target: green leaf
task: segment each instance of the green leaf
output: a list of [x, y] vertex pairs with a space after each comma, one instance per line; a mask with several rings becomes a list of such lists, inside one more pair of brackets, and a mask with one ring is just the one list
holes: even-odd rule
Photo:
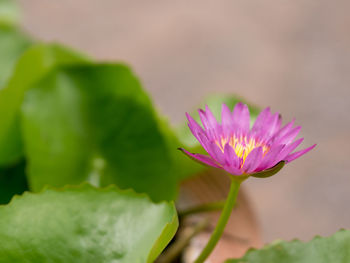
[[123, 188], [132, 188], [139, 192], [147, 192], [153, 200], [174, 199], [177, 188], [175, 174], [172, 173], [172, 166], [171, 157], [167, 149], [166, 142], [158, 123], [157, 118], [150, 100], [142, 88], [138, 80], [128, 68], [122, 65], [103, 65], [71, 71], [74, 76], [74, 83], [78, 86], [83, 88], [88, 101], [86, 109], [88, 114], [89, 126], [96, 143], [96, 147], [101, 157], [105, 159], [108, 172], [102, 176], [102, 185], [114, 183]]
[[[19, 113], [25, 92], [28, 90], [31, 85], [40, 79], [51, 70], [61, 65], [67, 65], [77, 63], [81, 63], [87, 61], [82, 55], [57, 45], [51, 44], [49, 45], [39, 44], [30, 48], [22, 55], [17, 64], [12, 76], [4, 88], [0, 90], [0, 164], [1, 166], [13, 163], [21, 158], [23, 152], [23, 148], [20, 131], [19, 122]], [[1, 57], [1, 50], [0, 52], [0, 59]]]
[[[206, 104], [210, 108], [217, 120], [221, 120], [221, 109], [223, 102], [232, 110], [237, 103], [240, 102], [247, 104], [250, 111], [251, 123], [255, 121], [256, 118], [260, 111], [259, 108], [249, 103], [245, 100], [237, 95], [227, 94], [228, 95], [222, 94], [213, 95], [204, 100], [196, 109], [197, 110], [190, 114], [196, 121], [201, 122], [198, 114], [197, 109], [204, 109]], [[188, 126], [184, 124], [178, 127], [177, 132], [178, 136], [182, 142], [185, 146], [194, 147], [198, 146], [199, 144], [198, 142], [192, 134]], [[187, 119], [186, 122], [187, 124]]]
[[31, 45], [31, 41], [28, 36], [21, 31], [17, 26], [18, 22], [18, 10], [17, 5], [14, 0], [0, 0], [0, 90], [6, 82], [8, 78], [11, 74], [13, 70], [15, 63], [22, 53]]
[[[75, 184], [87, 180], [96, 185], [107, 185], [114, 182], [123, 188], [133, 188], [139, 192], [146, 192], [155, 200], [172, 199], [176, 197], [178, 181], [200, 171], [202, 167], [183, 156], [176, 149], [183, 146], [167, 122], [157, 116], [150, 100], [141, 87], [137, 79], [124, 65], [109, 65], [83, 66], [91, 63], [81, 55], [60, 46], [40, 44], [34, 46], [24, 53], [17, 64], [14, 74], [4, 89], [0, 91], [0, 166], [13, 164], [23, 156], [23, 140], [25, 140], [26, 153], [29, 160], [28, 178], [31, 189], [38, 191], [45, 185], [62, 186], [66, 184]], [[73, 69], [64, 68], [70, 65], [78, 65]], [[27, 101], [22, 103], [25, 96]]]
[[21, 194], [28, 189], [27, 181], [25, 174], [25, 163], [23, 160], [18, 163], [14, 165], [8, 167], [4, 167], [0, 168], [0, 204], [4, 204], [8, 203], [15, 194]]
[[153, 200], [175, 199], [177, 187], [177, 178], [173, 168], [172, 156], [170, 156], [166, 139], [162, 132], [150, 101], [142, 89], [138, 80], [125, 65], [93, 65], [66, 67], [54, 70], [43, 79], [35, 84], [27, 91], [22, 108], [22, 135], [24, 139], [26, 154], [29, 161], [29, 182], [32, 190], [38, 191], [45, 185], [62, 186], [68, 183], [73, 184], [86, 180], [92, 181], [98, 185], [106, 185], [114, 183], [123, 188], [133, 188], [138, 192], [144, 192], [149, 194]]
[[0, 207], [0, 262], [10, 262], [25, 263], [33, 262], [78, 263], [101, 262], [110, 263], [153, 262], [175, 234], [178, 224], [176, 211], [173, 203], [153, 203], [144, 195], [139, 195], [129, 190], [123, 192], [115, 187], [110, 187], [103, 189], [97, 189], [88, 185], [76, 187], [66, 187], [61, 190], [47, 189], [41, 193], [37, 194], [26, 193], [21, 197], [14, 198], [9, 205]]
[[81, 108], [82, 98], [80, 91], [72, 86], [66, 76], [53, 71], [27, 91], [22, 107], [22, 116], [21, 120], [22, 134], [25, 150], [25, 155], [28, 161], [28, 165], [27, 174], [31, 190], [38, 191], [42, 189], [44, 185], [61, 186], [68, 184], [77, 184], [86, 181], [91, 171], [92, 157], [91, 146], [88, 137], [88, 132], [83, 122], [85, 117]]
[[13, 25], [17, 24], [19, 19], [19, 13], [17, 5], [14, 0], [0, 0], [0, 24], [4, 24]]
[[285, 161], [280, 161], [274, 166], [268, 169], [264, 170], [263, 171], [250, 174], [250, 176], [252, 176], [258, 178], [265, 178], [270, 177], [274, 175], [280, 171], [284, 166], [285, 165]]
[[203, 170], [203, 165], [193, 161], [183, 154], [180, 153], [178, 149], [180, 147], [185, 147], [176, 135], [175, 128], [171, 127], [169, 123], [164, 119], [159, 119], [160, 127], [164, 136], [166, 140], [168, 151], [170, 153], [173, 165], [172, 166], [172, 171], [175, 175], [178, 181], [180, 181], [194, 175]]
[[258, 250], [254, 249], [250, 250], [240, 259], [234, 259], [226, 261], [226, 263], [269, 263], [273, 262], [294, 263], [296, 262], [301, 263], [346, 263], [350, 262], [350, 230], [341, 230], [329, 237], [316, 237], [312, 240], [306, 243], [296, 240], [289, 242], [277, 241]]
[[[4, 24], [1, 24], [1, 17], [0, 19], [0, 88], [4, 85], [10, 76], [17, 60], [22, 54], [31, 44], [31, 42], [28, 37], [21, 32], [16, 27]], [[1, 11], [1, 3], [0, 5], [0, 13]]]

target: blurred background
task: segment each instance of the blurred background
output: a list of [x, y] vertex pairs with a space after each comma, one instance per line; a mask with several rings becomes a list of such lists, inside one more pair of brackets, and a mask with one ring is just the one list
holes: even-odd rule
[[317, 149], [289, 165], [276, 176], [267, 180], [249, 179], [245, 184], [245, 188], [254, 207], [262, 230], [264, 241], [271, 241], [277, 238], [290, 239], [296, 237], [307, 240], [317, 234], [328, 235], [341, 228], [350, 228], [350, 163], [347, 159], [350, 154], [350, 88], [350, 15], [350, 1], [343, 0], [331, 1], [236, 1], [226, 0], [220, 1], [192, 0], [164, 1], [68, 0], [19, 0], [22, 11], [22, 27], [32, 36], [40, 40], [60, 42], [81, 50], [98, 59], [123, 61], [132, 66], [160, 110], [176, 125], [184, 120], [184, 111], [190, 111], [206, 96], [217, 92], [236, 93], [262, 107], [271, 106], [273, 111], [279, 111], [287, 122], [294, 117], [303, 128], [301, 134], [305, 138], [304, 147], [317, 143]]

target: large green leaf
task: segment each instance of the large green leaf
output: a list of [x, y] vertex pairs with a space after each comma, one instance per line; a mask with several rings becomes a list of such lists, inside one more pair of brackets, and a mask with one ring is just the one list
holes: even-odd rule
[[103, 189], [97, 189], [87, 185], [76, 187], [66, 187], [61, 190], [48, 189], [38, 194], [25, 193], [22, 197], [15, 197], [9, 205], [0, 207], [0, 262], [6, 262], [27, 263], [31, 262], [42, 263], [46, 262], [65, 263], [94, 263], [98, 262], [111, 263], [138, 263], [153, 262], [175, 234], [178, 224], [176, 212], [173, 203], [153, 203], [144, 195], [138, 195], [129, 190], [122, 191], [114, 187], [110, 187]]
[[[154, 200], [175, 199], [178, 181], [201, 170], [200, 166], [179, 153], [176, 149], [182, 145], [167, 122], [157, 116], [147, 95], [142, 89], [137, 79], [124, 65], [93, 65], [83, 56], [60, 46], [40, 44], [28, 49], [19, 60], [13, 74], [5, 88], [0, 93], [0, 166], [11, 165], [23, 156], [23, 137], [25, 141], [27, 158], [29, 158], [29, 182], [32, 189], [38, 191], [45, 185], [62, 186], [68, 183], [73, 184], [88, 180], [96, 185], [106, 185], [114, 182], [123, 188], [131, 187], [140, 192], [147, 192]], [[20, 121], [20, 110], [21, 106], [23, 111], [22, 121]], [[69, 68], [69, 65], [78, 65], [74, 68]], [[22, 103], [25, 96], [27, 101]]]
[[159, 121], [162, 132], [165, 136], [167, 147], [172, 159], [173, 164], [172, 167], [173, 173], [175, 173], [177, 180], [180, 181], [196, 174], [203, 170], [203, 166], [197, 162], [195, 162], [183, 154], [177, 149], [181, 147], [183, 148], [187, 148], [187, 145], [180, 141], [176, 134], [175, 128], [171, 127], [168, 121], [163, 118], [162, 117]]
[[[23, 152], [23, 148], [22, 143], [19, 125], [19, 112], [24, 95], [31, 85], [43, 77], [48, 72], [52, 69], [62, 65], [77, 63], [81, 63], [86, 60], [82, 55], [57, 45], [47, 45], [39, 44], [28, 49], [21, 57], [18, 62], [11, 78], [2, 90], [0, 90], [0, 167], [14, 162], [20, 158]], [[0, 52], [0, 59], [1, 57], [1, 51]]]
[[115, 182], [120, 188], [133, 188], [139, 192], [147, 192], [153, 200], [174, 199], [176, 194], [177, 184], [177, 176], [174, 171], [172, 157], [169, 151], [166, 138], [163, 134], [149, 99], [141, 87], [137, 79], [127, 67], [122, 65], [103, 65], [64, 67], [54, 70], [43, 79], [33, 85], [27, 92], [22, 108], [22, 134], [29, 163], [29, 182], [32, 189], [39, 190], [46, 184], [61, 186], [68, 183], [73, 184], [86, 180], [92, 181], [98, 185], [107, 185]]
[[41, 190], [44, 185], [63, 186], [66, 184], [78, 184], [86, 180], [92, 171], [92, 155], [88, 132], [83, 122], [84, 118], [84, 114], [82, 110], [82, 97], [80, 91], [72, 86], [63, 73], [57, 75], [55, 71], [36, 84], [27, 92], [22, 107], [22, 133], [25, 149], [25, 155], [28, 161], [27, 175], [29, 180], [29, 184], [32, 190], [37, 191]]
[[350, 262], [350, 230], [341, 230], [329, 237], [316, 237], [312, 240], [306, 243], [296, 240], [289, 242], [277, 241], [258, 250], [254, 249], [248, 251], [245, 256], [239, 259], [234, 259], [226, 261], [226, 263], [281, 263], [279, 262], [288, 263], [346, 263]]

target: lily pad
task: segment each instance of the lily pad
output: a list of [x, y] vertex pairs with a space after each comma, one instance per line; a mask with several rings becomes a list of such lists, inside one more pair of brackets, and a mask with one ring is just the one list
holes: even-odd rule
[[298, 240], [290, 241], [292, 242], [277, 241], [260, 249], [252, 249], [247, 252], [246, 255], [239, 259], [235, 259], [227, 260], [226, 263], [269, 263], [273, 262], [294, 263], [296, 262], [301, 263], [346, 263], [350, 262], [350, 230], [341, 230], [329, 237], [316, 237], [312, 240], [308, 242], [302, 242]]
[[98, 189], [86, 184], [78, 187], [66, 187], [60, 190], [48, 189], [36, 194], [26, 193], [20, 197], [15, 197], [9, 205], [0, 207], [0, 262], [8, 262], [25, 263], [29, 262], [84, 263], [104, 262], [108, 263], [153, 262], [175, 234], [178, 224], [176, 212], [173, 202], [152, 203], [146, 195], [139, 195], [130, 190], [123, 191], [113, 186], [103, 189]]
[[[62, 65], [85, 62], [88, 60], [80, 54], [58, 45], [52, 44], [47, 45], [39, 44], [30, 48], [21, 56], [16, 65], [14, 72], [7, 83], [4, 88], [0, 90], [0, 166], [11, 164], [22, 158], [23, 154], [23, 149], [22, 138], [20, 132], [20, 115], [19, 115], [25, 92], [30, 88], [32, 84], [39, 80], [52, 69]], [[1, 59], [1, 51], [0, 56]]]
[[93, 64], [64, 67], [54, 70], [40, 81], [33, 84], [26, 94], [22, 105], [21, 124], [26, 156], [29, 164], [28, 174], [30, 187], [35, 191], [39, 191], [44, 185], [62, 186], [66, 184], [76, 184], [86, 180], [98, 185], [108, 185], [113, 183], [124, 189], [132, 188], [139, 192], [144, 192], [150, 195], [153, 200], [171, 200], [175, 198], [177, 189], [177, 176], [174, 171], [172, 157], [169, 152], [166, 137], [159, 126], [158, 120], [148, 96], [142, 89], [138, 80], [129, 68], [121, 64]]

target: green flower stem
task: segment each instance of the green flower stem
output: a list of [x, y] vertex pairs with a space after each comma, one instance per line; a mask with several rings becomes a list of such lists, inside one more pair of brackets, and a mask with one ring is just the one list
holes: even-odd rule
[[225, 204], [222, 212], [217, 224], [207, 244], [199, 256], [195, 261], [194, 263], [202, 263], [206, 260], [213, 250], [218, 242], [224, 231], [226, 225], [228, 221], [231, 214], [231, 212], [235, 204], [240, 186], [242, 180], [241, 180], [237, 178], [231, 177], [231, 184], [229, 193]]

